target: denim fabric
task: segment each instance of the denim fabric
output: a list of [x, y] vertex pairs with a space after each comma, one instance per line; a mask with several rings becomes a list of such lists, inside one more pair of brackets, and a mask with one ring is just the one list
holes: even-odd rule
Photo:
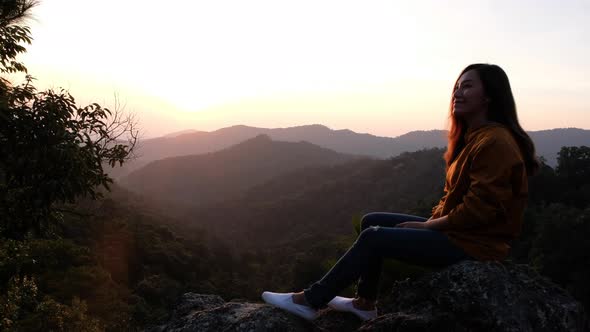
[[445, 266], [453, 264], [462, 260], [471, 259], [463, 250], [453, 245], [445, 234], [436, 230], [401, 228], [393, 228], [399, 223], [407, 221], [417, 221], [424, 222], [428, 218], [404, 214], [380, 212], [373, 212], [362, 217], [361, 224], [361, 232], [356, 241], [323, 278], [304, 290], [305, 297], [308, 303], [315, 308], [322, 308], [341, 291], [358, 279], [357, 296], [373, 300], [377, 298], [379, 279], [384, 258], [391, 258], [414, 264], [428, 266]]

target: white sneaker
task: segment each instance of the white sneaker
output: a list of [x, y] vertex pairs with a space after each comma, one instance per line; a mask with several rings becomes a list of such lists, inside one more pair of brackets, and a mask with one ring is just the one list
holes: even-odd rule
[[296, 304], [292, 301], [292, 297], [293, 293], [275, 293], [266, 291], [262, 293], [262, 299], [267, 303], [287, 311], [305, 319], [310, 321], [316, 318], [318, 314], [316, 310], [310, 307], [303, 305]]
[[354, 308], [353, 299], [344, 297], [336, 296], [328, 304], [328, 306], [337, 311], [350, 312], [354, 314], [364, 321], [372, 319], [377, 317], [377, 309], [369, 311], [361, 310]]

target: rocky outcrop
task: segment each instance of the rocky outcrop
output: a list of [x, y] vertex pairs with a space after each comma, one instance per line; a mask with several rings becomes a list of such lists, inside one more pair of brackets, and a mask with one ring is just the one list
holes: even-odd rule
[[585, 315], [582, 305], [563, 290], [525, 265], [519, 265], [495, 263], [464, 262], [414, 281], [406, 281], [397, 284], [388, 300], [382, 304], [382, 315], [376, 319], [363, 325], [360, 330], [365, 331], [533, 331], [583, 331]]
[[525, 265], [519, 265], [491, 262], [464, 262], [433, 273], [428, 274], [417, 280], [408, 280], [398, 283], [390, 294], [379, 305], [380, 317], [363, 323], [350, 314], [335, 312], [329, 309], [323, 310], [318, 319], [310, 323], [276, 308], [260, 303], [236, 302], [224, 302], [219, 296], [188, 293], [184, 295], [168, 323], [151, 331], [360, 331], [562, 331], [584, 331], [585, 317], [583, 307], [563, 290]]
[[150, 332], [163, 331], [169, 332], [192, 331], [214, 332], [231, 331], [309, 331], [312, 327], [309, 323], [295, 316], [287, 314], [280, 310], [261, 303], [233, 302], [226, 302], [220, 297], [216, 295], [205, 295], [188, 293], [183, 295], [168, 324], [150, 330]]

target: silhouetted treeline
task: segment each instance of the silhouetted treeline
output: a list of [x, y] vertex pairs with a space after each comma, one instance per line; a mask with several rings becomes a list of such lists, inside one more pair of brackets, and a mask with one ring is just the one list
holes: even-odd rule
[[542, 274], [547, 276], [565, 288], [576, 298], [584, 303], [586, 308], [590, 307], [590, 287], [586, 281], [590, 278], [590, 243], [586, 239], [590, 233], [590, 148], [586, 146], [578, 147], [562, 147], [558, 155], [558, 165], [555, 170], [547, 166], [543, 167], [540, 174], [531, 179], [529, 187], [530, 195], [529, 205], [526, 211], [524, 228], [522, 237], [514, 246], [512, 256], [515, 261], [532, 264]]

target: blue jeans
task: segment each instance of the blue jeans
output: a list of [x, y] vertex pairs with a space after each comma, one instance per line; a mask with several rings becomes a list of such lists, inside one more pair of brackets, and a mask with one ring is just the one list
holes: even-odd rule
[[399, 223], [407, 221], [416, 221], [425, 222], [427, 218], [405, 214], [378, 212], [374, 212], [364, 215], [361, 221], [361, 232], [356, 241], [323, 278], [304, 290], [306, 300], [313, 307], [317, 309], [322, 308], [341, 291], [358, 279], [357, 296], [371, 300], [376, 300], [383, 259], [392, 258], [413, 264], [440, 267], [447, 266], [466, 259], [473, 259], [460, 248], [451, 243], [447, 236], [443, 233], [435, 230], [402, 228], [393, 228]]

